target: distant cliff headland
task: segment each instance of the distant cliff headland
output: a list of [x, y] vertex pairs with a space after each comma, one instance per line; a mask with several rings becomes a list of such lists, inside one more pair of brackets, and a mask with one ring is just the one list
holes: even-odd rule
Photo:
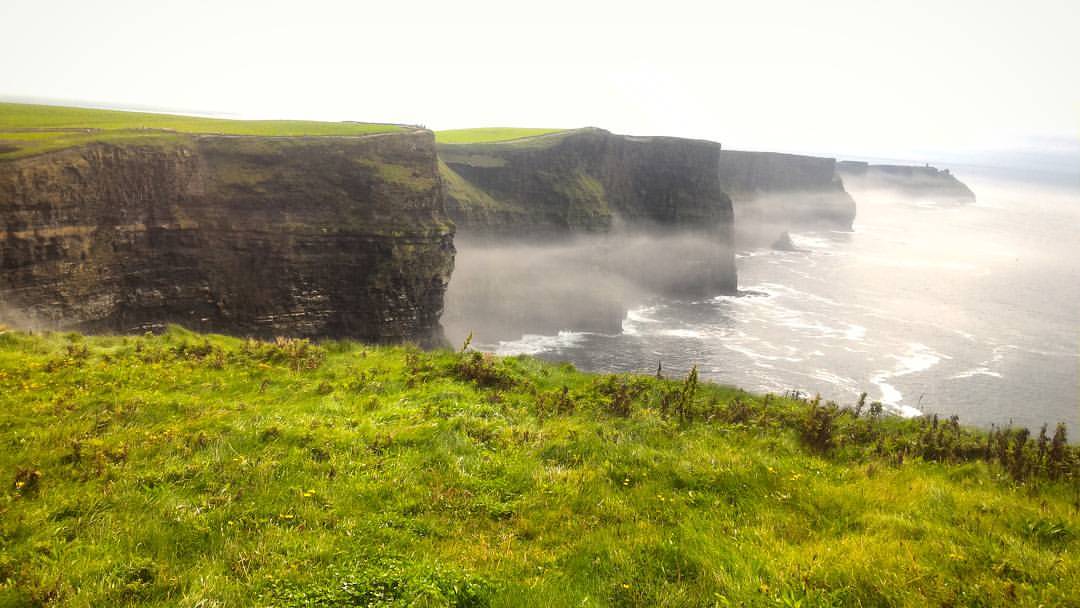
[[942, 170], [931, 166], [875, 165], [864, 162], [844, 161], [837, 164], [838, 173], [846, 184], [859, 189], [892, 191], [910, 198], [933, 200], [943, 203], [971, 203], [975, 201], [975, 195], [970, 188], [959, 180], [947, 169]]
[[[438, 133], [403, 125], [282, 121], [241, 121], [0, 103], [0, 322], [24, 327], [137, 333], [175, 322], [194, 329], [257, 336], [348, 337], [377, 342], [441, 343], [444, 294], [449, 284], [504, 333], [522, 330], [522, 313], [532, 317], [536, 331], [558, 331], [570, 318], [591, 329], [617, 331], [626, 297], [660, 293], [700, 297], [737, 291], [735, 249], [772, 243], [788, 231], [823, 228], [850, 231], [857, 210], [844, 182], [969, 201], [972, 192], [947, 172], [928, 168], [875, 166], [800, 155], [725, 150], [715, 141], [617, 135], [601, 129], [478, 129]], [[449, 280], [455, 265], [455, 222], [460, 252], [455, 283]]]

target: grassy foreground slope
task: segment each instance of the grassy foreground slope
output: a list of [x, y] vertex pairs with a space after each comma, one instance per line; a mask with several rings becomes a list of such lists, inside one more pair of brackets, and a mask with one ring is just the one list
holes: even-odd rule
[[[1080, 594], [1079, 530], [1073, 449], [1020, 442], [1015, 460], [981, 435], [949, 423], [899, 420], [863, 411], [860, 416], [801, 401], [759, 396], [696, 381], [590, 375], [537, 360], [366, 346], [352, 343], [256, 342], [171, 330], [159, 338], [0, 333], [0, 606], [694, 606], [1077, 605]], [[1009, 473], [1021, 461], [1031, 470]]]
[[435, 131], [436, 143], [453, 144], [492, 143], [521, 139], [562, 132], [566, 129], [530, 128], [497, 127], [475, 128]]
[[266, 136], [328, 136], [363, 135], [402, 130], [398, 125], [368, 123], [271, 120], [237, 120], [163, 114], [28, 104], [0, 103], [0, 159], [26, 156], [66, 147], [100, 141], [113, 143], [190, 134], [208, 134]]

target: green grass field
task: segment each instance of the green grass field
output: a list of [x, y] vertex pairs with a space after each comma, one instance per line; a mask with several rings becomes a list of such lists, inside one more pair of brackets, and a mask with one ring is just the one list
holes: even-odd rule
[[856, 412], [682, 379], [599, 376], [525, 357], [499, 359], [479, 354], [287, 340], [265, 343], [172, 330], [159, 337], [0, 334], [0, 606], [930, 606], [1076, 606], [1080, 600], [1080, 529], [1075, 448], [971, 431], [953, 423], [894, 419], [871, 408]]
[[369, 123], [268, 120], [235, 120], [149, 113], [10, 103], [0, 103], [0, 159], [27, 156], [57, 149], [99, 141], [117, 143], [188, 134], [212, 134], [266, 136], [334, 136], [363, 135], [402, 130], [401, 126]]
[[523, 128], [491, 127], [493, 128], [476, 128], [435, 131], [437, 143], [452, 144], [491, 143], [521, 139], [562, 132], [567, 129]]

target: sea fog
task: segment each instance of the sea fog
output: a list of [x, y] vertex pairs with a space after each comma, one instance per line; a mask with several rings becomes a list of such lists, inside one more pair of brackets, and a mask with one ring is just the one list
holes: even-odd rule
[[[851, 191], [859, 207], [853, 231], [795, 231], [790, 236], [799, 252], [750, 247], [737, 253], [740, 295], [693, 298], [662, 297], [594, 267], [583, 271], [582, 255], [565, 250], [491, 248], [463, 243], [444, 318], [450, 339], [460, 341], [470, 332], [495, 323], [498, 330], [477, 331], [473, 346], [507, 355], [523, 353], [569, 362], [589, 371], [654, 373], [659, 363], [673, 377], [697, 365], [703, 378], [760, 392], [800, 391], [852, 404], [863, 391], [899, 414], [959, 414], [961, 422], [1036, 427], [1063, 421], [1080, 430], [1080, 188], [1072, 182], [1039, 181], [1037, 176], [953, 165], [954, 173], [977, 193], [977, 203], [961, 205], [909, 200], [886, 191]], [[533, 286], [553, 279], [561, 288], [527, 293], [509, 283], [484, 293], [484, 307], [466, 292], [467, 276], [491, 276], [493, 260], [526, 260], [544, 256], [552, 263], [519, 267], [512, 273]], [[584, 313], [596, 298], [622, 319], [604, 324]], [[640, 249], [658, 244], [643, 240], [628, 247], [647, 260]], [[522, 325], [507, 324], [505, 310], [515, 310]], [[606, 294], [619, 293], [615, 303]]]

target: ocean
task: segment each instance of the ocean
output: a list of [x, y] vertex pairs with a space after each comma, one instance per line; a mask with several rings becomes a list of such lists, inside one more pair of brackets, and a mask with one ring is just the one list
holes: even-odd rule
[[702, 378], [758, 392], [780, 393], [795, 390], [845, 404], [854, 403], [862, 392], [900, 415], [957, 414], [965, 424], [1037, 427], [1062, 421], [1080, 430], [1080, 190], [1070, 183], [1043, 183], [988, 169], [953, 167], [954, 173], [977, 193], [976, 204], [940, 205], [930, 201], [915, 202], [883, 192], [852, 192], [859, 208], [853, 232], [792, 232], [792, 241], [801, 251], [747, 250], [736, 254], [741, 294], [688, 301], [653, 297], [631, 303], [619, 330], [600, 333], [561, 331], [478, 345], [502, 355], [525, 353], [570, 363], [589, 371], [654, 373], [660, 364], [668, 377], [677, 377], [696, 365]]

